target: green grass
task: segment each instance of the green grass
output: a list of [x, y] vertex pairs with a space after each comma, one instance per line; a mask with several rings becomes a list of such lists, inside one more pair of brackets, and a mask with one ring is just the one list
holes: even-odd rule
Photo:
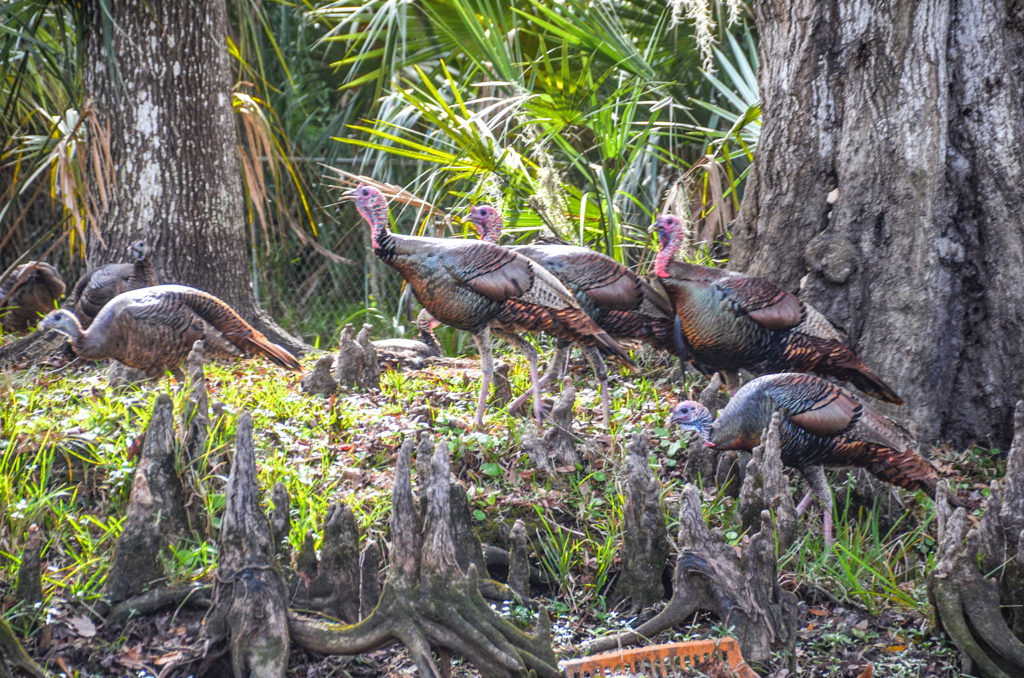
[[[458, 425], [472, 420], [478, 382], [476, 372], [437, 366], [421, 373], [384, 373], [379, 394], [357, 392], [330, 399], [301, 394], [296, 376], [257, 362], [207, 365], [210, 401], [223, 403], [223, 419], [213, 419], [206, 451], [187, 471], [192, 483], [201, 488], [202, 512], [209, 530], [165, 556], [172, 582], [209, 581], [216, 566], [216, 536], [237, 417], [245, 409], [254, 415], [260, 486], [268, 503], [270, 487], [282, 481], [290, 493], [293, 549], [298, 550], [308, 533], [318, 534], [330, 506], [342, 500], [353, 509], [363, 537], [387, 541], [395, 450], [405, 436], [427, 426], [412, 415], [425, 412], [433, 418], [435, 435], [449, 439], [453, 471], [466, 488], [471, 513], [484, 541], [498, 544], [516, 519], [524, 520], [534, 558], [557, 585], [546, 603], [573, 632], [559, 632], [566, 639], [619, 627], [626, 622], [610, 603], [609, 576], [617, 569], [624, 500], [618, 476], [626, 442], [638, 428], [650, 433], [649, 462], [664, 484], [665, 517], [672, 537], [676, 530], [681, 466], [686, 447], [664, 424], [674, 399], [689, 393], [694, 384], [673, 382], [664, 366], [641, 355], [639, 375], [612, 370], [613, 419], [609, 430], [598, 429], [599, 395], [585, 366], [572, 370], [580, 390], [576, 406], [578, 434], [588, 442], [577, 470], [547, 478], [538, 473], [519, 444], [525, 422], [496, 408], [488, 409], [486, 430], [465, 432]], [[157, 394], [169, 392], [178, 418], [186, 398], [169, 379], [152, 388], [113, 390], [101, 370], [72, 368], [56, 372], [34, 369], [0, 375], [0, 587], [12, 588], [29, 525], [38, 524], [46, 537], [43, 609], [94, 601], [99, 595], [126, 509], [135, 462], [128, 454], [147, 423]], [[930, 501], [906, 497], [917, 527], [899, 525], [884, 533], [873, 511], [853, 516], [845, 491], [836, 490], [836, 548], [825, 553], [815, 506], [800, 522], [797, 541], [780, 558], [780, 574], [803, 591], [827, 591], [834, 600], [876, 615], [894, 610], [928, 616], [925, 579], [934, 551], [934, 511]], [[747, 536], [740, 526], [736, 500], [723, 488], [703, 487], [704, 518], [733, 545], [741, 545]], [[510, 363], [514, 392], [527, 388], [525, 360], [517, 353], [499, 351], [499, 358]], [[12, 608], [3, 615], [9, 619], [36, 613]], [[990, 466], [982, 454], [981, 475]]]

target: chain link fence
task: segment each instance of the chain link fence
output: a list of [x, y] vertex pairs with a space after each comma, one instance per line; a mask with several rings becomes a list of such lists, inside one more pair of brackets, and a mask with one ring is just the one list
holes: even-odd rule
[[[368, 228], [353, 208], [344, 208], [344, 218], [320, 225], [316, 239], [310, 233], [303, 238], [288, 229], [275, 241], [249, 244], [253, 286], [259, 303], [281, 326], [314, 346], [330, 347], [335, 343], [342, 327], [349, 322], [357, 324], [370, 323], [375, 326], [375, 336], [402, 336], [410, 331], [413, 323], [400, 313], [404, 306], [417, 304], [409, 295], [403, 296], [403, 280], [398, 274], [375, 258], [369, 246]], [[51, 225], [60, 222], [60, 211], [38, 200], [24, 221], [12, 232], [0, 252], [0, 275], [16, 262], [43, 259], [56, 267], [64, 280], [68, 295], [85, 268], [84, 259], [64, 241], [52, 248], [61, 231]], [[325, 251], [336, 254], [340, 260], [333, 260]]]

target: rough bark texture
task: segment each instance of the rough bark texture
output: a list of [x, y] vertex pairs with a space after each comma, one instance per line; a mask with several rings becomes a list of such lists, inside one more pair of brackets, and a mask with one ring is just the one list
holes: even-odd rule
[[[32, 678], [44, 678], [47, 674], [40, 666], [33, 661], [25, 651], [11, 628], [5, 620], [0, 617], [0, 678], [17, 675], [26, 675]], [[14, 673], [11, 669], [18, 669], [20, 673]]]
[[1018, 402], [1014, 418], [1015, 435], [1007, 463], [1006, 476], [1002, 482], [994, 481], [982, 520], [972, 529], [964, 509], [953, 509], [945, 499], [947, 491], [943, 483], [936, 501], [939, 524], [938, 552], [935, 567], [928, 580], [929, 597], [935, 606], [939, 622], [968, 659], [964, 668], [969, 672], [973, 669], [988, 678], [1007, 678], [1024, 674], [1024, 402]]
[[83, 45], [87, 61], [84, 78], [86, 96], [93, 99], [101, 127], [106, 128], [115, 173], [93, 188], [105, 198], [106, 211], [98, 215], [100, 234], [88, 233], [87, 257], [90, 267], [121, 260], [130, 241], [144, 238], [152, 247], [157, 280], [191, 285], [209, 291], [224, 300], [271, 339], [294, 351], [303, 345], [281, 331], [256, 305], [249, 270], [246, 225], [231, 96], [233, 83], [226, 40], [229, 30], [226, 4], [164, 2], [151, 4], [117, 0], [107, 3], [84, 1]]
[[[1024, 232], [1021, 228], [1024, 137], [1024, 7], [1015, 0], [978, 3], [927, 0], [905, 3], [868, 3], [861, 0], [758, 0], [754, 5], [759, 36], [761, 106], [764, 126], [739, 221], [732, 234], [731, 267], [771, 278], [807, 300], [849, 333], [848, 344], [909, 402], [902, 414], [921, 438], [989, 439], [1003, 448], [1009, 443], [1011, 405], [1024, 394], [1024, 307], [1020, 303], [1020, 273], [1024, 266]], [[838, 189], [833, 205], [826, 198]]]
[[251, 415], [246, 412], [239, 417], [236, 436], [236, 448], [227, 488], [218, 553], [218, 567], [214, 592], [214, 609], [207, 625], [214, 640], [227, 639], [230, 645], [234, 678], [271, 678], [284, 677], [289, 659], [290, 646], [286, 613], [286, 594], [284, 581], [275, 564], [275, 551], [268, 522], [260, 507]]
[[[449, 676], [446, 659], [450, 650], [460, 654], [486, 677], [518, 676], [530, 674], [555, 678], [560, 675], [551, 648], [546, 610], [541, 612], [535, 633], [526, 634], [492, 610], [480, 594], [480, 582], [475, 564], [462, 572], [457, 559], [457, 539], [453, 530], [451, 500], [453, 495], [447, 446], [441, 443], [431, 455], [428, 439], [420, 445], [418, 467], [421, 492], [424, 498], [422, 513], [417, 511], [410, 478], [413, 441], [407, 437], [398, 454], [393, 495], [391, 563], [379, 603], [370, 615], [355, 625], [333, 624], [292, 616], [289, 627], [294, 642], [309, 649], [330, 654], [357, 654], [398, 640], [409, 648], [421, 677]], [[441, 663], [433, 660], [431, 648], [437, 648]]]
[[343, 390], [351, 389], [357, 386], [364, 372], [365, 352], [361, 345], [355, 340], [353, 324], [347, 324], [343, 329], [339, 338], [339, 349], [335, 363], [333, 376]]
[[744, 529], [752, 532], [760, 527], [762, 511], [768, 510], [773, 517], [778, 551], [785, 552], [792, 543], [796, 535], [797, 517], [788, 481], [783, 471], [779, 430], [782, 416], [776, 411], [763, 438], [763, 444], [754, 448], [751, 460], [747, 464], [746, 470], [739, 497], [739, 509]]
[[622, 572], [617, 584], [616, 595], [622, 599], [630, 601], [634, 611], [639, 611], [662, 600], [666, 594], [662, 578], [668, 559], [670, 545], [661, 500], [661, 488], [648, 463], [647, 435], [641, 432], [634, 435], [628, 444], [624, 468], [625, 503], [623, 514]]
[[708, 529], [702, 516], [699, 491], [691, 484], [683, 488], [680, 508], [679, 553], [674, 575], [675, 586], [672, 598], [660, 613], [634, 630], [593, 640], [581, 647], [585, 655], [643, 641], [668, 628], [688, 623], [696, 611], [711, 611], [726, 627], [731, 626], [740, 642], [743, 658], [752, 663], [764, 663], [769, 660], [772, 649], [787, 648], [791, 650], [796, 639], [796, 597], [778, 587], [777, 562], [771, 517], [768, 511], [762, 511], [759, 531], [752, 536], [742, 556], [724, 542], [721, 535]]
[[29, 533], [18, 570], [17, 584], [15, 590], [15, 599], [24, 604], [26, 609], [32, 609], [35, 604], [42, 601], [41, 556], [44, 543], [41, 532], [36, 524], [32, 524], [29, 528]]
[[182, 502], [182, 485], [174, 467], [175, 447], [173, 424], [173, 403], [168, 395], [162, 393], [156, 400], [151, 418], [144, 435], [144, 442], [135, 475], [123, 530], [115, 546], [111, 568], [106, 579], [104, 595], [110, 602], [117, 602], [138, 594], [165, 577], [160, 554], [187, 534], [186, 512]]
[[334, 379], [331, 373], [331, 369], [334, 359], [329, 355], [325, 355], [318, 359], [313, 370], [301, 379], [300, 383], [300, 387], [303, 392], [307, 394], [328, 396], [333, 395], [338, 391], [338, 384]]

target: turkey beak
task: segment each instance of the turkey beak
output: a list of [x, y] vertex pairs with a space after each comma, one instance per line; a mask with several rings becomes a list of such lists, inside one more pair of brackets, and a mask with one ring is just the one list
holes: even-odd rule
[[358, 187], [354, 187], [346, 190], [343, 194], [343, 200], [356, 200], [356, 192], [358, 189]]

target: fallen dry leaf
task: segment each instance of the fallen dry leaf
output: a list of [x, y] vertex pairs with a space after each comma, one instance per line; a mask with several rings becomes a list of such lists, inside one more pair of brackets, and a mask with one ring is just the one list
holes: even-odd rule
[[86, 638], [93, 638], [96, 634], [96, 626], [89, 618], [83, 615], [71, 617], [66, 619], [67, 624], [71, 627], [78, 636]]

